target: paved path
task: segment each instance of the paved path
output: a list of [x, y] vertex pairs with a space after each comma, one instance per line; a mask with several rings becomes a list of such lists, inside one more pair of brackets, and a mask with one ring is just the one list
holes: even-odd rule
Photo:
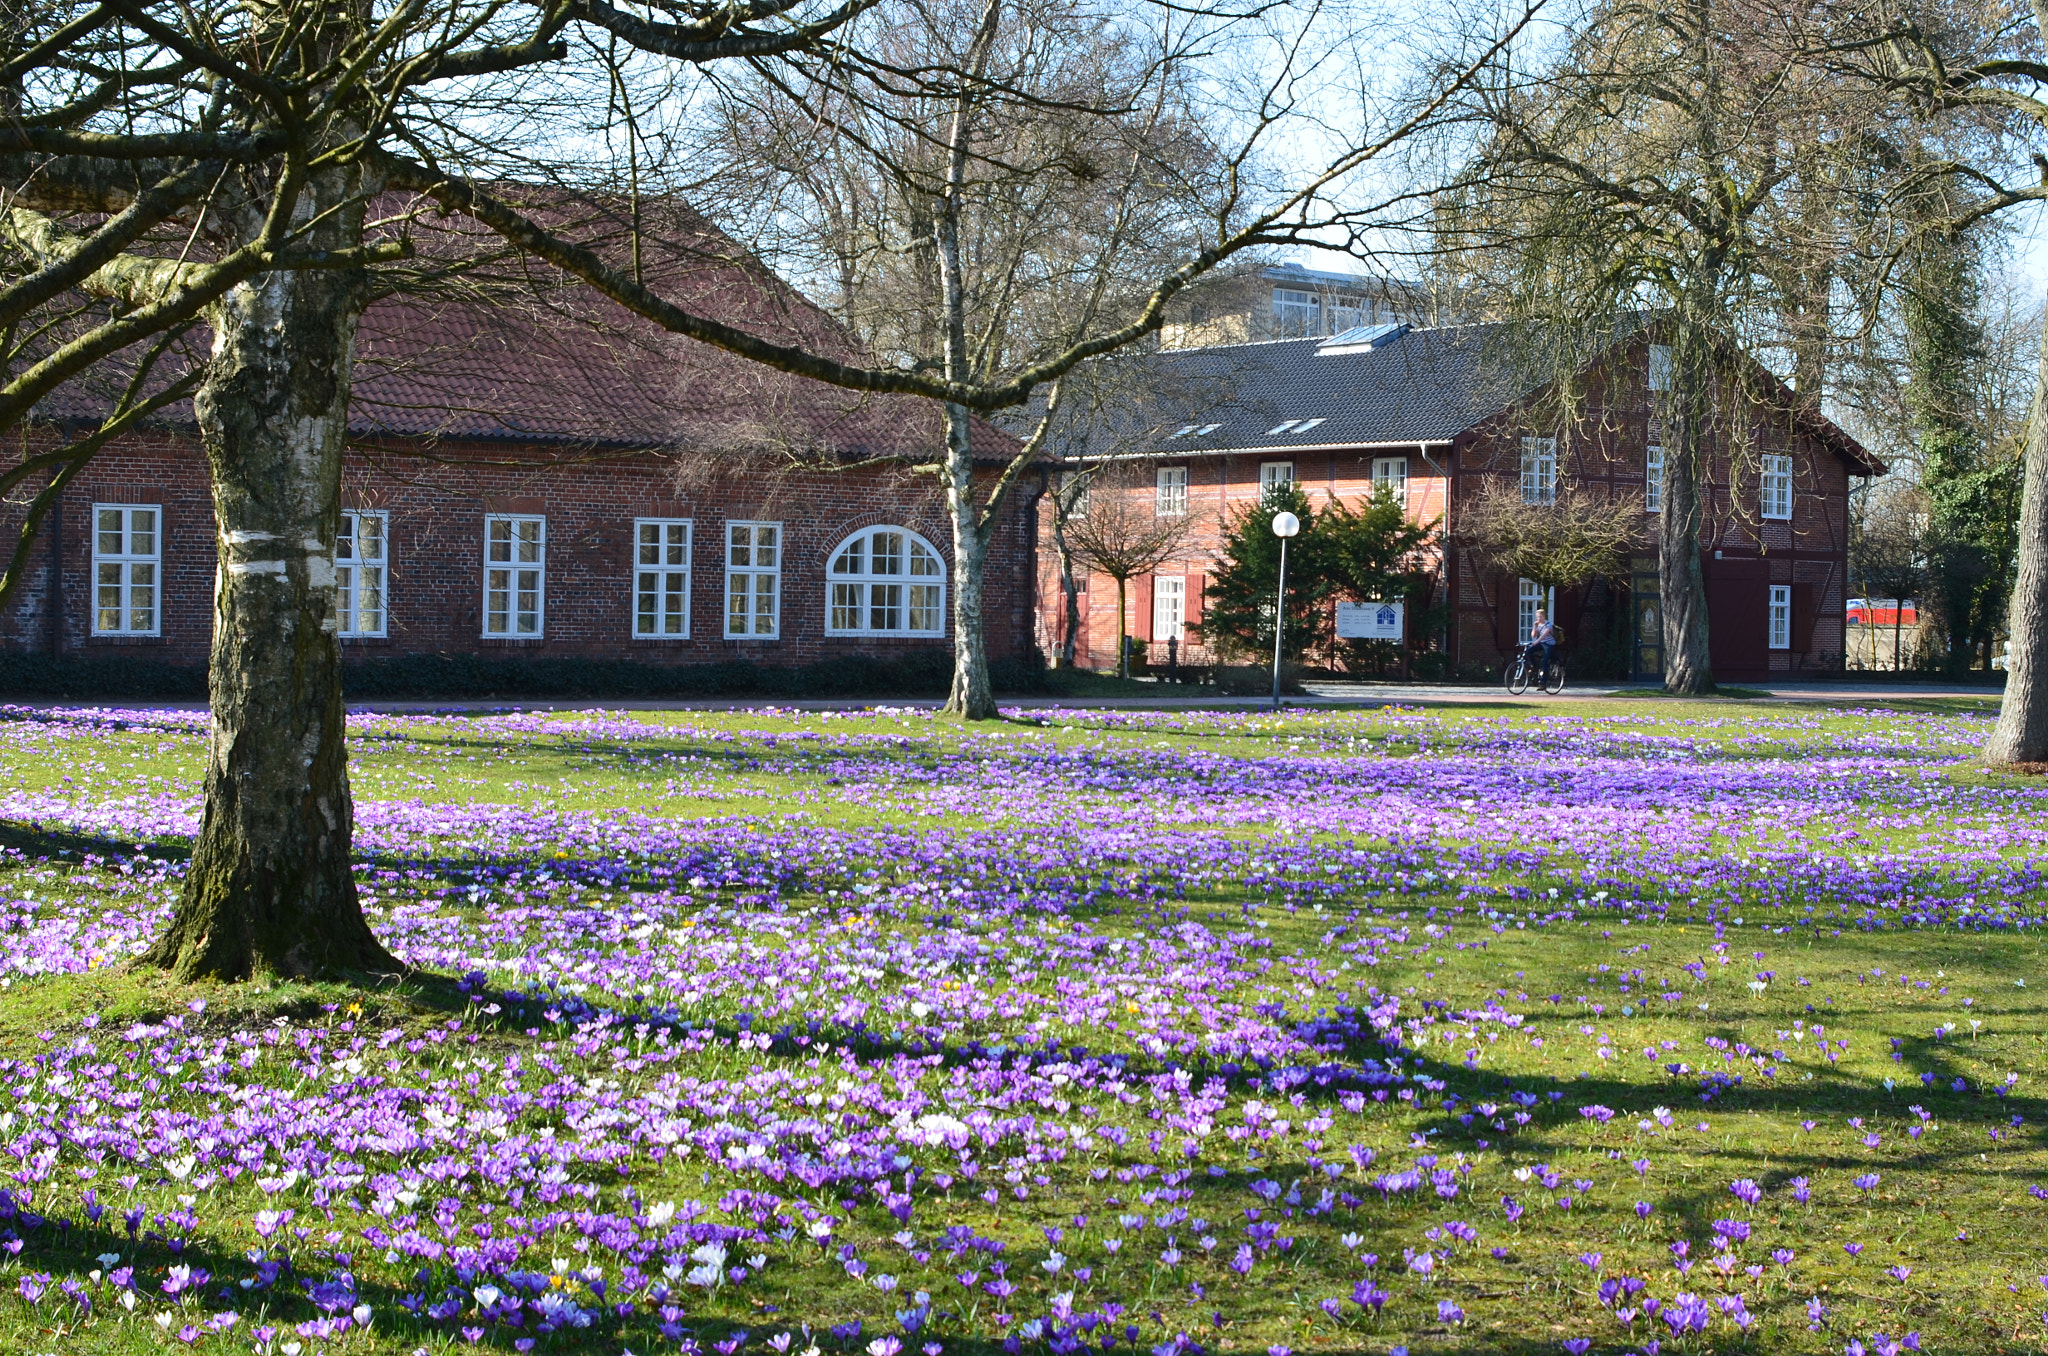
[[[891, 707], [930, 710], [942, 705], [938, 698], [761, 699], [757, 698], [640, 699], [618, 698], [513, 698], [419, 701], [373, 700], [349, 703], [351, 710], [397, 713], [520, 709], [545, 711], [616, 710], [667, 711], [787, 710], [820, 711]], [[1539, 706], [1613, 698], [1654, 699], [1655, 685], [1591, 685], [1569, 688], [1554, 697], [1534, 692], [1517, 698], [1491, 685], [1310, 682], [1305, 695], [1290, 695], [1283, 700], [1288, 707], [1326, 708], [1394, 704], [1503, 704]], [[1851, 704], [1963, 697], [1997, 700], [2001, 689], [1971, 685], [1924, 683], [1836, 683], [1812, 682], [1744, 689], [1767, 692], [1770, 699]], [[1006, 709], [1114, 709], [1147, 710], [1204, 709], [1262, 709], [1270, 706], [1270, 698], [1223, 696], [1190, 688], [1177, 695], [1163, 683], [1161, 695], [1095, 698], [1001, 697], [997, 702]], [[56, 705], [116, 705], [128, 709], [204, 711], [205, 702], [134, 701], [52, 702]]]
[[[815, 711], [895, 707], [930, 710], [942, 704], [937, 698], [773, 699], [513, 699], [351, 703], [352, 708], [396, 713], [519, 708], [537, 710], [745, 710], [780, 709]], [[1494, 686], [1429, 684], [1311, 682], [1305, 695], [1289, 695], [1283, 703], [1291, 708], [1420, 703], [1544, 705], [1620, 697], [1649, 698], [1655, 685], [1570, 687], [1556, 697], [1533, 693], [1517, 698]], [[1804, 683], [1775, 685], [1767, 689], [1770, 699], [1848, 703], [1955, 697], [1998, 698], [1999, 688], [1949, 684]], [[999, 706], [1021, 709], [1258, 709], [1270, 706], [1269, 698], [1223, 696], [1190, 690], [1184, 695], [1093, 698], [1001, 697]]]

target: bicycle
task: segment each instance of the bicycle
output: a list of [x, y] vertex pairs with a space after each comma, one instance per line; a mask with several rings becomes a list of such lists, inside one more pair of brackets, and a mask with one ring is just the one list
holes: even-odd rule
[[1521, 647], [1507, 662], [1503, 676], [1504, 687], [1513, 695], [1523, 695], [1534, 682], [1540, 691], [1553, 695], [1559, 694], [1564, 684], [1565, 668], [1563, 661], [1553, 655], [1546, 671], [1538, 675], [1537, 664], [1530, 652], [1535, 646]]

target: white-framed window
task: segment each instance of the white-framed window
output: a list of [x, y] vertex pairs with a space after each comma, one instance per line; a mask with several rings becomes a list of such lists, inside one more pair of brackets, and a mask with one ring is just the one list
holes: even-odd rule
[[1188, 471], [1186, 467], [1160, 467], [1156, 476], [1156, 516], [1162, 517], [1181, 516], [1187, 512]]
[[92, 634], [157, 636], [161, 631], [161, 506], [93, 504], [93, 565], [94, 591]]
[[1275, 287], [1272, 298], [1273, 314], [1276, 330], [1285, 335], [1313, 335], [1321, 332], [1321, 310], [1320, 297], [1316, 292], [1302, 289]]
[[1162, 643], [1170, 639], [1185, 640], [1186, 577], [1175, 575], [1155, 575], [1153, 582], [1153, 638]]
[[1790, 650], [1792, 624], [1792, 588], [1788, 585], [1770, 585], [1768, 599], [1768, 646], [1774, 650]]
[[1517, 640], [1520, 645], [1530, 644], [1536, 614], [1540, 609], [1554, 625], [1556, 619], [1554, 587], [1547, 587], [1525, 578], [1518, 580]]
[[1644, 500], [1646, 512], [1661, 512], [1662, 507], [1665, 471], [1666, 449], [1662, 444], [1653, 443], [1648, 445], [1646, 453], [1645, 492]]
[[1520, 464], [1522, 499], [1528, 504], [1552, 504], [1555, 500], [1557, 477], [1556, 438], [1523, 437], [1520, 441]]
[[693, 521], [688, 519], [636, 518], [634, 524], [634, 598], [632, 635], [645, 639], [682, 639], [690, 635], [690, 597]]
[[1405, 505], [1407, 496], [1408, 462], [1407, 457], [1384, 457], [1374, 459], [1372, 466], [1372, 480], [1375, 491], [1386, 490], [1391, 492]]
[[341, 513], [335, 553], [338, 635], [345, 638], [381, 637], [387, 634], [388, 514], [382, 511], [345, 510]]
[[536, 638], [544, 635], [546, 518], [535, 515], [496, 515], [486, 515], [485, 528], [483, 635], [487, 637]]
[[1673, 358], [1671, 346], [1654, 344], [1648, 346], [1648, 386], [1652, 392], [1665, 392], [1672, 389], [1673, 379]]
[[726, 593], [725, 635], [729, 638], [778, 639], [781, 562], [781, 523], [737, 521], [727, 523]]
[[863, 530], [844, 540], [831, 556], [827, 584], [827, 635], [943, 636], [945, 632], [945, 565], [937, 550], [919, 534], [899, 526], [881, 526]]
[[1791, 455], [1765, 454], [1761, 459], [1760, 509], [1762, 518], [1788, 521], [1793, 515], [1793, 461]]
[[1295, 464], [1291, 461], [1262, 462], [1259, 469], [1260, 486], [1262, 493], [1277, 486], [1291, 485], [1295, 483]]

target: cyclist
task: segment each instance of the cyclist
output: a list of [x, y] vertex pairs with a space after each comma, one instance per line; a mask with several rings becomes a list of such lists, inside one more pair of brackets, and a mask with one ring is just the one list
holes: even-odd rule
[[1536, 683], [1540, 686], [1546, 681], [1553, 661], [1557, 640], [1556, 630], [1544, 611], [1539, 609], [1535, 612], [1529, 644], [1525, 652], [1526, 657], [1537, 665]]

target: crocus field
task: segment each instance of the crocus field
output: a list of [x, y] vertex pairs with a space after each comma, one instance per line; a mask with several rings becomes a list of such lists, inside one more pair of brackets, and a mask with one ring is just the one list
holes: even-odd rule
[[186, 988], [126, 965], [167, 917], [196, 825], [204, 716], [172, 711], [0, 708], [0, 1351], [868, 1356], [1401, 1352], [2041, 1352], [2048, 1334], [2047, 986], [2048, 784], [1972, 768], [1990, 717], [1966, 703], [1894, 709], [1633, 700], [1568, 705], [1250, 713], [1037, 711], [970, 727], [911, 710], [352, 716], [360, 885], [373, 925], [419, 976], [370, 991], [328, 984]]

